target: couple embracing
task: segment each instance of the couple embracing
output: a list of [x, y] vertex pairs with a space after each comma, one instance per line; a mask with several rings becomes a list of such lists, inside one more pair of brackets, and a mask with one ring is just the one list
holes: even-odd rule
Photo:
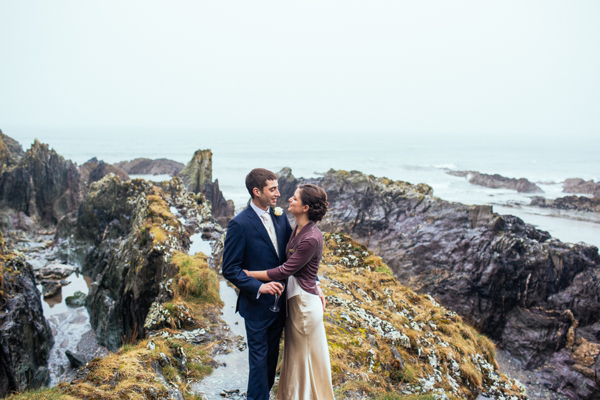
[[325, 298], [318, 284], [317, 272], [323, 251], [323, 235], [315, 224], [322, 219], [327, 210], [327, 195], [323, 189], [315, 185], [300, 185], [289, 201], [289, 212], [295, 216], [296, 224], [293, 230], [285, 213], [274, 209], [279, 193], [276, 174], [268, 170], [257, 167], [246, 176], [246, 186], [251, 196], [249, 206], [235, 217], [228, 225], [222, 264], [223, 276], [240, 290], [236, 310], [244, 317], [249, 351], [249, 374], [247, 396], [248, 400], [267, 400], [276, 375], [281, 334], [285, 326], [284, 349], [277, 398], [286, 400], [333, 399], [329, 354], [323, 321]]

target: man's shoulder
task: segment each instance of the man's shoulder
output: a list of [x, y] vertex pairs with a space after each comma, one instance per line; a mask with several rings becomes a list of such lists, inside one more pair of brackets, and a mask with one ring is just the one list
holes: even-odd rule
[[239, 224], [243, 224], [247, 222], [249, 213], [254, 211], [249, 208], [251, 207], [247, 207], [235, 216], [231, 221]]

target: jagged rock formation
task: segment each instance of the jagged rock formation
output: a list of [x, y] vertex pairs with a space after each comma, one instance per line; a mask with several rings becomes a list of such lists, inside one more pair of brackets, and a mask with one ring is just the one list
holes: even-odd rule
[[20, 144], [15, 140], [3, 134], [0, 129], [0, 174], [9, 168], [16, 165], [23, 156], [24, 152]]
[[[204, 222], [213, 221], [203, 197], [188, 193], [179, 178], [156, 185], [139, 179], [123, 182], [112, 173], [90, 186], [88, 193], [80, 208], [74, 232], [72, 245], [85, 248], [91, 246], [83, 265], [83, 273], [95, 279], [86, 300], [92, 325], [100, 343], [112, 350], [117, 349], [123, 342], [145, 337], [144, 321], [151, 305], [157, 298], [163, 299], [171, 297], [170, 290], [164, 283], [176, 275], [178, 268], [169, 260], [174, 253], [188, 248], [190, 234]], [[172, 213], [169, 207], [178, 207], [182, 213], [194, 218], [195, 226], [185, 226]]]
[[[321, 178], [295, 181], [289, 172], [278, 179], [281, 186], [295, 187], [298, 183], [311, 182], [320, 185], [327, 191], [331, 208], [321, 226], [323, 230], [347, 233], [383, 257], [400, 281], [415, 290], [435, 296], [441, 303], [462, 315], [473, 325], [497, 341], [529, 368], [548, 365], [543, 376], [552, 381], [553, 388], [566, 395], [590, 398], [598, 389], [594, 376], [599, 376], [600, 359], [597, 355], [583, 359], [576, 356], [582, 348], [600, 349], [600, 258], [597, 247], [580, 244], [566, 244], [512, 216], [503, 216], [493, 213], [491, 206], [472, 206], [447, 202], [435, 197], [431, 188], [423, 184], [417, 185], [366, 175], [356, 171], [349, 172], [331, 170]], [[291, 194], [282, 192], [282, 199]]]
[[163, 158], [157, 159], [137, 158], [130, 161], [124, 161], [114, 164], [114, 166], [119, 168], [129, 174], [136, 175], [166, 175], [177, 176], [184, 167], [184, 164], [171, 160]]
[[600, 197], [600, 182], [594, 182], [593, 180], [585, 181], [579, 178], [568, 178], [563, 183], [563, 192], [568, 193], [590, 194], [596, 197]]
[[4, 172], [0, 175], [0, 204], [5, 208], [3, 222], [4, 227], [11, 230], [20, 225], [19, 220], [25, 216], [43, 224], [55, 224], [65, 215], [77, 209], [82, 197], [81, 187], [79, 181], [80, 177], [76, 167], [71, 161], [66, 160], [46, 145], [41, 143], [36, 140], [30, 149], [21, 156], [19, 150], [15, 143], [3, 135], [0, 139], [0, 156], [4, 155], [2, 167]]
[[130, 179], [127, 173], [117, 166], [108, 164], [101, 160], [99, 162], [95, 156], [79, 167], [79, 171], [84, 185], [88, 186], [92, 183], [102, 179], [106, 174], [112, 173], [120, 177], [120, 179], [125, 181]]
[[1, 232], [0, 233], [0, 373], [0, 397], [4, 396], [10, 392], [39, 387], [47, 383], [49, 379], [49, 373], [47, 367], [48, 354], [53, 344], [53, 337], [49, 326], [43, 315], [40, 293], [37, 289], [32, 269], [28, 266], [23, 255], [5, 250]]
[[212, 183], [212, 151], [208, 149], [206, 150], [197, 150], [194, 154], [192, 158], [181, 172], [180, 176], [188, 190], [195, 193], [202, 193], [206, 190], [206, 186]]
[[524, 178], [517, 179], [504, 177], [498, 174], [485, 174], [475, 171], [459, 171], [447, 170], [447, 173], [454, 176], [467, 177], [471, 184], [492, 188], [503, 188], [515, 190], [520, 193], [543, 193], [543, 190], [533, 183]]
[[600, 197], [591, 198], [583, 196], [568, 196], [551, 200], [538, 196], [532, 198], [530, 205], [539, 207], [566, 210], [582, 211], [600, 213]]
[[225, 227], [229, 221], [234, 216], [235, 208], [233, 202], [225, 199], [219, 188], [218, 180], [212, 181], [212, 152], [209, 150], [197, 150], [192, 158], [181, 172], [180, 175], [188, 190], [194, 193], [203, 193], [212, 205], [212, 214], [218, 220], [221, 225]]

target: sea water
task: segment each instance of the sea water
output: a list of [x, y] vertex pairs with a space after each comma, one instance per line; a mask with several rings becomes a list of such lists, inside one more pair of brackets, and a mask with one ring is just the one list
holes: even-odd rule
[[26, 151], [35, 138], [48, 144], [64, 157], [80, 164], [94, 157], [110, 163], [134, 159], [138, 157], [171, 159], [186, 164], [197, 149], [211, 149], [213, 153], [213, 179], [218, 179], [225, 198], [233, 200], [238, 210], [245, 205], [249, 197], [244, 185], [244, 176], [254, 167], [264, 167], [276, 172], [285, 167], [290, 167], [295, 177], [315, 177], [331, 169], [357, 170], [366, 173], [414, 183], [426, 183], [434, 188], [434, 195], [445, 200], [467, 204], [491, 204], [499, 214], [513, 214], [566, 242], [584, 242], [600, 246], [600, 217], [594, 214], [558, 211], [528, 206], [532, 196], [541, 194], [523, 194], [507, 189], [492, 189], [470, 184], [467, 179], [447, 174], [447, 170], [469, 170], [515, 178], [526, 178], [540, 186], [545, 192], [542, 196], [552, 199], [566, 195], [562, 190], [562, 183], [567, 177], [600, 180], [600, 158], [597, 150], [600, 146], [600, 138], [587, 139], [585, 143], [564, 139], [560, 140], [530, 137], [511, 138], [480, 136], [388, 135], [366, 132], [358, 134], [314, 133], [216, 132], [192, 130], [128, 129], [72, 129], [4, 128], [3, 133], [19, 141]]

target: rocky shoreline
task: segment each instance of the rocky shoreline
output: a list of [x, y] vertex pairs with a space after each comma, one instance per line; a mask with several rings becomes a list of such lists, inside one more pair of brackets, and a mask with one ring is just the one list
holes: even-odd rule
[[331, 171], [316, 179], [296, 179], [288, 168], [280, 172], [279, 184], [284, 199], [297, 184], [308, 182], [322, 186], [329, 195], [330, 211], [320, 226], [326, 231], [346, 233], [382, 257], [403, 283], [419, 292], [431, 294], [444, 305], [459, 313], [470, 323], [492, 338], [527, 368], [541, 368], [539, 374], [547, 386], [569, 397], [592, 398], [598, 390], [596, 378], [600, 369], [600, 258], [597, 247], [563, 243], [515, 217], [495, 214], [490, 206], [471, 206], [443, 201], [433, 196], [433, 189], [423, 184], [417, 185], [366, 175], [356, 171]]
[[[288, 168], [280, 172], [279, 183], [283, 201], [302, 182], [316, 182], [329, 192], [331, 209], [320, 228], [327, 232], [322, 284], [330, 304], [325, 314], [337, 398], [383, 398], [394, 393], [465, 398], [526, 398], [522, 385], [500, 373], [493, 344], [469, 325], [490, 336], [525, 367], [535, 370], [541, 384], [564, 396], [594, 399], [600, 362], [600, 298], [600, 258], [594, 246], [564, 244], [515, 217], [495, 214], [490, 207], [450, 203], [434, 197], [432, 188], [352, 172], [331, 170], [319, 179], [296, 179]], [[0, 394], [47, 384], [50, 373], [47, 361], [53, 339], [50, 327], [59, 327], [60, 321], [46, 322], [36, 284], [42, 284], [48, 298], [61, 291], [74, 264], [91, 280], [88, 296], [71, 299], [86, 305], [70, 314], [81, 324], [85, 309], [91, 329], [73, 350], [60, 355], [72, 365], [66, 380], [47, 392], [78, 398], [138, 397], [193, 399], [187, 383], [201, 380], [215, 368], [223, 368], [212, 357], [241, 344], [221, 319], [218, 273], [226, 223], [233, 214], [233, 204], [225, 200], [212, 176], [212, 151], [199, 149], [177, 177], [160, 183], [128, 178], [128, 172], [94, 159], [79, 168], [37, 141], [26, 153], [10, 137], [0, 136], [2, 210], [0, 223], [9, 247], [2, 246], [2, 289], [0, 300], [12, 306], [0, 316], [0, 327], [12, 341], [0, 342], [2, 351], [22, 366], [0, 358]], [[200, 235], [211, 243], [211, 255], [187, 254], [193, 236]], [[13, 251], [18, 235], [34, 238], [27, 256]], [[27, 313], [26, 324], [15, 328], [14, 315]], [[16, 342], [17, 329], [33, 333], [23, 342]], [[26, 309], [15, 307], [20, 296], [28, 296]], [[8, 202], [8, 190], [20, 192]]]
[[554, 199], [546, 199], [542, 197], [536, 196], [531, 199], [531, 206], [546, 208], [550, 208], [560, 210], [579, 211], [595, 213], [600, 213], [600, 197], [594, 197], [592, 198], [584, 196], [567, 196]]

